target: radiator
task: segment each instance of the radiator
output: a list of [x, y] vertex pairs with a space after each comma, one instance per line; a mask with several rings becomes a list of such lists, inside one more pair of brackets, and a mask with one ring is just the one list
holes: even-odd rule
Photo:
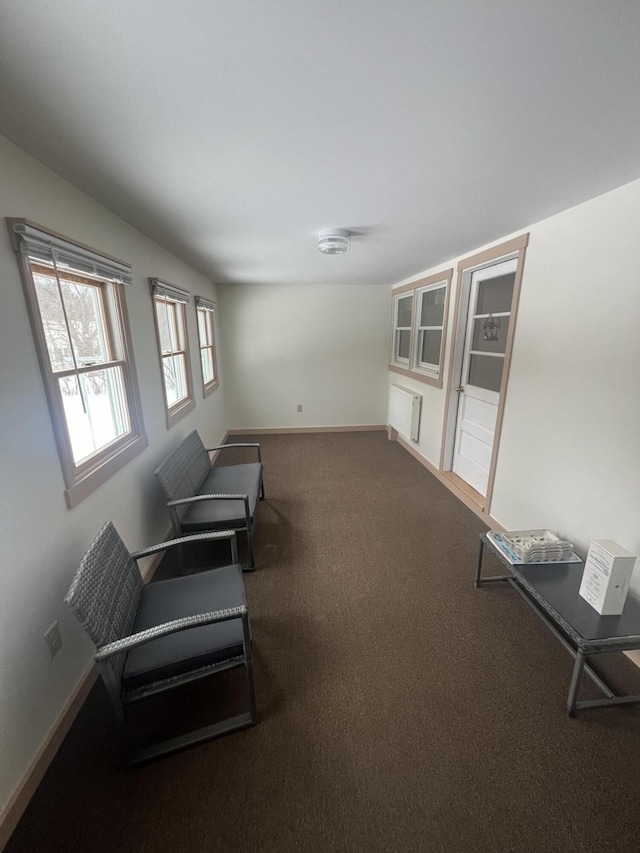
[[398, 385], [393, 384], [390, 386], [388, 416], [388, 424], [404, 438], [417, 442], [419, 437], [419, 430], [422, 396], [414, 393], [408, 389]]

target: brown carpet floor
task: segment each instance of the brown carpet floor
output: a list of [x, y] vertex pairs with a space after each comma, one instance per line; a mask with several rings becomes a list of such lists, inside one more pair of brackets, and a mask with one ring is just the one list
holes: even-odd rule
[[[380, 432], [261, 436], [268, 500], [258, 508], [257, 571], [245, 577], [254, 631], [256, 692], [261, 721], [254, 727], [128, 772], [117, 771], [112, 714], [101, 682], [96, 684], [9, 843], [7, 851], [75, 851], [145, 853], [160, 851], [310, 851], [488, 851], [559, 851], [571, 853], [640, 851], [640, 708], [591, 709], [570, 720], [564, 710], [572, 659], [514, 592], [502, 585], [475, 590], [472, 584], [481, 522], [406, 452]], [[173, 711], [185, 716], [202, 707], [208, 713], [237, 690], [232, 676], [224, 676], [199, 696], [187, 693]], [[638, 670], [619, 654], [607, 664], [607, 674], [622, 687], [638, 690]], [[149, 726], [163, 717], [165, 704], [147, 712]], [[168, 576], [176, 569], [166, 557], [156, 577]]]

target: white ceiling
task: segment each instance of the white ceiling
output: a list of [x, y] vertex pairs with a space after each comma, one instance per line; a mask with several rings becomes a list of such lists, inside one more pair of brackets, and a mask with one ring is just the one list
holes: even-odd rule
[[[0, 132], [217, 282], [393, 283], [640, 176], [640, 2], [631, 0], [202, 0], [0, 0]], [[317, 249], [317, 231], [330, 226], [358, 232], [346, 256], [322, 256]]]

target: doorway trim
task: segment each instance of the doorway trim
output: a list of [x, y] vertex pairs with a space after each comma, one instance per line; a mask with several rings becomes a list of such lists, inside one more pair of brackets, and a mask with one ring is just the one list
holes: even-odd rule
[[[466, 499], [472, 501], [482, 513], [488, 516], [491, 503], [511, 360], [512, 349], [517, 320], [517, 312], [526, 250], [530, 233], [525, 233], [514, 238], [459, 260], [457, 268], [456, 302], [453, 321], [448, 376], [441, 445], [440, 470], [456, 493], [463, 493]], [[467, 284], [474, 270], [510, 259], [516, 259], [516, 267], [511, 309], [511, 319], [507, 337], [504, 362], [486, 496], [477, 492], [451, 470], [458, 401], [458, 396], [454, 390], [454, 378], [461, 369], [466, 327], [466, 306], [461, 305], [463, 293], [468, 293]]]

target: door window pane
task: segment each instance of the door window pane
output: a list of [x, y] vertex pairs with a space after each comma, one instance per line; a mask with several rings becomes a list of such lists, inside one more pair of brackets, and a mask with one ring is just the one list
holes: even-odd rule
[[497, 392], [500, 390], [504, 360], [502, 357], [496, 357], [480, 355], [471, 355], [470, 359], [467, 383], [474, 386]]
[[486, 314], [504, 312], [510, 312], [515, 278], [515, 272], [482, 281], [478, 283], [477, 300], [475, 314]]
[[[483, 326], [486, 322], [488, 318], [479, 318], [474, 321], [474, 328], [471, 349], [475, 351], [498, 353], [504, 353], [505, 351], [510, 318], [504, 317], [494, 318], [494, 323], [499, 323], [499, 329], [497, 325], [492, 329], [483, 330]], [[485, 336], [490, 337], [497, 336], [497, 340], [485, 340]]]

